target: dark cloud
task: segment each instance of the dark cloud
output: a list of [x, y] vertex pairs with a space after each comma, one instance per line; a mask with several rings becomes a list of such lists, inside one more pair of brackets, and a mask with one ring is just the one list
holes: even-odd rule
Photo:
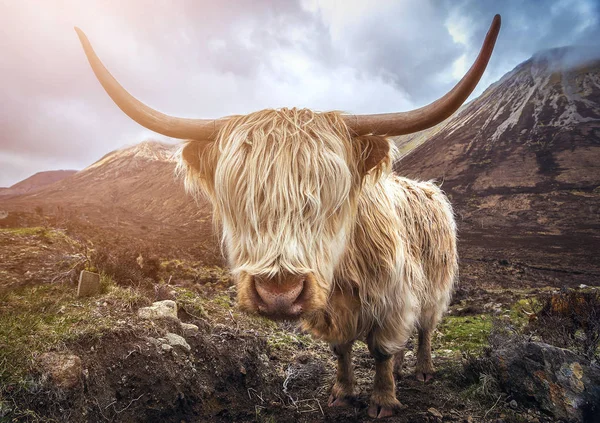
[[600, 8], [595, 0], [514, 1], [450, 0], [388, 1], [368, 2], [349, 0], [343, 2], [314, 0], [283, 1], [265, 0], [192, 1], [144, 0], [81, 2], [77, 0], [54, 2], [25, 1], [0, 3], [0, 52], [0, 95], [4, 104], [0, 111], [0, 187], [9, 185], [40, 170], [55, 168], [83, 168], [109, 151], [153, 135], [125, 117], [102, 90], [90, 70], [72, 27], [78, 25], [86, 32], [100, 57], [127, 89], [148, 104], [170, 114], [191, 117], [213, 117], [248, 112], [267, 107], [298, 106], [321, 110], [340, 109], [359, 113], [403, 110], [425, 104], [446, 92], [474, 60], [494, 13], [502, 13], [503, 27], [497, 48], [478, 92], [539, 50], [571, 44], [597, 44], [600, 39]]

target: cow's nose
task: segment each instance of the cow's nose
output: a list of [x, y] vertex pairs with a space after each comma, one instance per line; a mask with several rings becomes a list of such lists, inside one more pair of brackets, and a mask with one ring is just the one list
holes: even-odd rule
[[289, 275], [291, 276], [271, 278], [255, 277], [254, 282], [258, 309], [260, 313], [268, 317], [277, 318], [297, 318], [302, 313], [305, 300], [305, 277], [301, 275]]

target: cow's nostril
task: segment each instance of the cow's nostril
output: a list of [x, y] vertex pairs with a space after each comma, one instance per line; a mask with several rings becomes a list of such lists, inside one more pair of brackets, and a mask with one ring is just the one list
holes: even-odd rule
[[281, 281], [266, 280], [258, 278], [254, 279], [254, 284], [256, 296], [256, 304], [260, 312], [267, 314], [286, 316], [291, 316], [296, 315], [302, 312], [302, 303], [304, 302], [305, 278], [301, 277], [297, 277], [280, 282]]

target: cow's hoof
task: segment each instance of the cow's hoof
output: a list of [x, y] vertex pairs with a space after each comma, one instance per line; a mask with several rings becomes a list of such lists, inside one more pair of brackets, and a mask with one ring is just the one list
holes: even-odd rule
[[417, 372], [416, 375], [416, 379], [421, 382], [426, 383], [433, 379], [433, 373], [421, 372]]
[[407, 407], [402, 404], [394, 398], [394, 402], [390, 404], [378, 404], [375, 402], [371, 402], [367, 412], [369, 417], [379, 419], [393, 416], [396, 412]]
[[335, 396], [331, 394], [328, 401], [328, 406], [331, 407], [343, 407], [350, 406], [351, 404], [351, 398], [346, 396]]
[[338, 407], [349, 406], [354, 398], [352, 394], [353, 388], [340, 384], [336, 383], [332, 388], [331, 393], [329, 397], [328, 404], [329, 407]]

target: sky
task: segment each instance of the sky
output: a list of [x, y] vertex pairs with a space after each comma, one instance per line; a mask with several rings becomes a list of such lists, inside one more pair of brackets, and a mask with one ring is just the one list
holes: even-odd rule
[[341, 110], [351, 113], [378, 113], [408, 110], [425, 105], [446, 93], [459, 80], [474, 61], [494, 14], [502, 14], [502, 27], [493, 57], [473, 96], [479, 95], [486, 87], [540, 50], [569, 45], [597, 46], [600, 41], [600, 0], [219, 0], [0, 0], [0, 187], [9, 186], [37, 172], [58, 169], [83, 169], [110, 151], [150, 139], [171, 141], [138, 125], [121, 112], [103, 90], [91, 71], [73, 27], [78, 26], [86, 33], [101, 60], [126, 89], [149, 106], [177, 117], [212, 118], [276, 107], [307, 107], [317, 110]]

